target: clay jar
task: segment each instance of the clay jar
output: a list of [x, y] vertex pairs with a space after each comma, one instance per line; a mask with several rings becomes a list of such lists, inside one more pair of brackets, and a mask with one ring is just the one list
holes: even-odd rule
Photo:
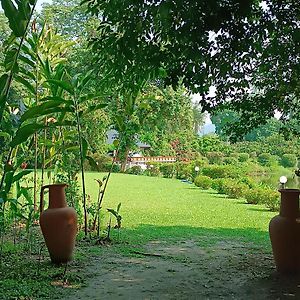
[[[65, 198], [65, 190], [66, 184], [53, 184], [53, 185], [42, 186], [41, 192], [40, 211], [40, 225], [52, 262], [57, 264], [62, 263], [66, 263], [72, 259], [72, 254], [74, 249], [77, 230], [77, 217], [76, 212], [73, 207], [68, 207]], [[49, 207], [43, 212], [44, 202], [44, 190], [49, 188]]]
[[300, 189], [282, 189], [278, 191], [281, 193], [280, 215], [276, 216], [270, 221], [269, 230], [273, 253], [277, 271], [283, 273], [300, 273], [300, 223], [299, 200]]

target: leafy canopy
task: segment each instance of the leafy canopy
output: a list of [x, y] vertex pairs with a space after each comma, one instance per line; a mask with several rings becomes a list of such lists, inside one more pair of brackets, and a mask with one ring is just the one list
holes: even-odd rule
[[[175, 85], [182, 77], [184, 85], [194, 92], [202, 94], [201, 106], [208, 111], [220, 105], [241, 112], [241, 127], [236, 126], [241, 135], [258, 124], [273, 116], [276, 109], [282, 113], [285, 120], [299, 120], [299, 55], [300, 32], [299, 23], [300, 7], [297, 1], [266, 0], [262, 2], [255, 0], [240, 1], [212, 0], [179, 0], [145, 1], [123, 0], [119, 1], [107, 0], [83, 0], [92, 14], [100, 16], [101, 24], [90, 41], [100, 66], [105, 65], [115, 83], [125, 78], [140, 78], [163, 77], [166, 83]], [[216, 86], [216, 96], [211, 97], [208, 90], [212, 86]], [[128, 81], [128, 87], [133, 84]]]

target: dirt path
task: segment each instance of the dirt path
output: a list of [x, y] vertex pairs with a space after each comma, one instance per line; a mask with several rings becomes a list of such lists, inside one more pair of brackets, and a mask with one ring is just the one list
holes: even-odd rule
[[280, 277], [275, 271], [271, 254], [255, 245], [224, 241], [219, 241], [215, 245], [202, 247], [194, 240], [187, 240], [174, 243], [163, 241], [154, 241], [147, 244], [143, 250], [146, 255], [137, 255], [129, 257], [119, 253], [114, 246], [105, 249], [103, 255], [96, 257], [88, 268], [90, 275], [88, 286], [74, 292], [68, 299], [196, 299], [300, 299], [300, 280], [296, 278], [288, 278]]

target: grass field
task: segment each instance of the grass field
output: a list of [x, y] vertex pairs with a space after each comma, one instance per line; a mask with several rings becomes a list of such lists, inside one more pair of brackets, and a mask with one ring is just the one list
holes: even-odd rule
[[[229, 238], [240, 239], [248, 241], [269, 244], [268, 229], [269, 220], [277, 213], [268, 212], [263, 206], [246, 204], [244, 200], [229, 199], [223, 195], [218, 195], [213, 190], [203, 191], [191, 184], [184, 183], [179, 180], [153, 177], [118, 174], [112, 174], [103, 203], [103, 211], [107, 208], [116, 208], [117, 204], [122, 202], [121, 213], [123, 218], [121, 239], [137, 243], [143, 243], [148, 240], [159, 238], [169, 238], [202, 237], [209, 242], [219, 239]], [[103, 174], [95, 173], [87, 173], [87, 193], [91, 195], [92, 199], [96, 199], [98, 186], [94, 179], [103, 177]]]
[[[271, 253], [271, 249], [268, 233], [268, 224], [274, 213], [269, 212], [262, 206], [247, 205], [244, 200], [229, 199], [210, 190], [203, 191], [191, 184], [184, 183], [179, 180], [153, 177], [118, 174], [112, 174], [103, 203], [103, 213], [108, 208], [115, 208], [121, 202], [122, 227], [119, 242], [117, 231], [113, 230], [112, 238], [113, 242], [109, 247], [100, 247], [92, 241], [79, 240], [76, 246], [74, 260], [67, 275], [68, 281], [75, 289], [90, 279], [89, 271], [86, 267], [87, 262], [95, 261], [95, 266], [91, 267], [93, 271], [99, 267], [96, 257], [103, 259], [108, 259], [107, 269], [102, 272], [111, 274], [111, 261], [113, 256], [117, 260], [122, 257], [129, 269], [139, 264], [128, 264], [127, 259], [137, 251], [148, 252], [148, 245], [168, 245], [165, 247], [176, 247], [187, 241], [197, 246], [191, 249], [197, 253], [189, 268], [193, 269], [193, 265], [202, 264], [208, 264], [215, 260], [224, 266], [227, 262], [228, 255], [234, 260], [238, 257], [249, 257], [249, 262], [253, 263], [252, 255], [255, 255], [255, 261], [259, 262]], [[28, 250], [22, 248], [22, 242], [18, 247], [14, 247], [11, 243], [6, 245], [0, 267], [2, 287], [1, 299], [20, 299], [21, 295], [25, 299], [50, 298], [57, 294], [57, 298], [63, 299], [60, 293], [69, 294], [69, 289], [60, 290], [59, 286], [64, 282], [64, 267], [57, 267], [50, 264], [48, 254], [45, 247], [41, 250], [42, 240], [38, 226], [33, 228], [38, 238], [33, 240], [33, 249], [32, 254], [28, 256]], [[86, 173], [87, 193], [91, 195], [91, 200], [97, 200], [98, 186], [94, 179], [101, 179], [104, 174], [94, 173]], [[176, 263], [178, 259], [182, 259], [179, 254], [165, 263], [168, 271], [169, 264]], [[208, 278], [219, 278], [220, 272], [216, 269], [216, 275], [202, 273]], [[224, 243], [229, 247], [222, 255], [218, 252]], [[106, 226], [108, 219], [107, 211], [103, 220], [102, 229]], [[224, 267], [225, 272], [236, 272]], [[40, 263], [39, 252], [42, 251], [42, 259]], [[162, 271], [160, 275], [168, 273], [164, 268]], [[256, 270], [255, 264], [249, 270]], [[108, 277], [107, 285], [112, 284]], [[207, 252], [203, 257], [203, 248]], [[235, 251], [233, 257], [230, 256], [232, 251]], [[243, 262], [237, 261], [238, 267]], [[160, 270], [156, 264], [154, 269]], [[156, 251], [156, 246], [150, 251]], [[221, 281], [226, 281], [227, 275]], [[127, 269], [119, 272], [127, 272]]]

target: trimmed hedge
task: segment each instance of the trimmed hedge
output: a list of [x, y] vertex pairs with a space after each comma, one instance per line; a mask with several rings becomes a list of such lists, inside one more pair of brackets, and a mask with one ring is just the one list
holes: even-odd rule
[[215, 190], [220, 194], [226, 194], [227, 190], [227, 186], [228, 186], [235, 183], [236, 181], [232, 179], [228, 178], [218, 178], [213, 180], [212, 185], [211, 187]]
[[215, 190], [220, 194], [225, 194], [232, 198], [245, 198], [248, 204], [264, 204], [269, 210], [274, 211], [278, 211], [280, 206], [280, 197], [278, 192], [273, 190], [269, 188], [260, 187], [256, 187], [256, 184], [249, 178], [245, 177], [240, 179], [239, 181], [229, 178], [222, 178], [214, 179], [211, 185], [211, 187]]
[[218, 166], [220, 165], [213, 165], [209, 166], [202, 168], [202, 175], [204, 175], [213, 178], [211, 179], [222, 178], [239, 178], [241, 175], [240, 169], [235, 166], [229, 165], [224, 165]]
[[196, 177], [194, 181], [194, 184], [198, 187], [202, 189], [207, 189], [211, 188], [213, 181], [210, 177], [201, 175], [200, 175]]
[[249, 188], [246, 184], [242, 183], [230, 178], [221, 178], [213, 180], [212, 187], [214, 189], [219, 193], [228, 195], [231, 198], [238, 198], [243, 197], [246, 192]]
[[272, 211], [278, 211], [280, 206], [280, 196], [278, 192], [268, 188], [264, 188], [260, 187], [260, 188], [251, 189], [245, 193], [244, 197], [249, 204], [263, 204], [269, 209]]

